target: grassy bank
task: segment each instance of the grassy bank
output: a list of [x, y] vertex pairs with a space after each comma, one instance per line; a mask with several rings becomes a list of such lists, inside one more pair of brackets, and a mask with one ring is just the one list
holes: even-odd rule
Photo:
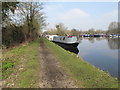
[[15, 48], [10, 49], [6, 50], [3, 50], [3, 54], [2, 69], [3, 80], [5, 80], [6, 81], [4, 87], [17, 87], [21, 88], [26, 87], [34, 87], [34, 83], [39, 79], [39, 68], [40, 70], [39, 61], [39, 48], [38, 50], [39, 45], [39, 41], [37, 39], [36, 41], [32, 41], [34, 42], [28, 44], [26, 43]]
[[118, 81], [114, 78], [112, 77], [107, 73], [103, 71], [98, 69], [92, 65], [86, 62], [80, 58], [76, 55], [70, 52], [65, 50], [57, 45], [51, 42], [46, 39], [44, 39], [46, 45], [58, 59], [61, 63], [65, 69], [68, 74], [73, 78], [71, 79], [77, 80], [77, 84], [80, 86], [87, 88], [117, 88], [118, 86]]

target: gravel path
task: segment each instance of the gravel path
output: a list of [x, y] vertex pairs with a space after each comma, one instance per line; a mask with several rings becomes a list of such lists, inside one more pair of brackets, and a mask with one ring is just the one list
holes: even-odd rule
[[46, 47], [43, 41], [40, 41], [40, 51], [42, 60], [41, 61], [41, 71], [42, 75], [41, 76], [42, 80], [40, 82], [39, 87], [44, 88], [76, 88], [78, 87], [74, 84], [74, 80], [73, 82], [64, 71], [62, 67], [61, 68], [60, 64], [53, 55]]

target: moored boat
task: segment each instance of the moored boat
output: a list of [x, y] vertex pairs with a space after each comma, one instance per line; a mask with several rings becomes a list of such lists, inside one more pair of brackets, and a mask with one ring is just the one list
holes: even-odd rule
[[54, 36], [53, 40], [52, 41], [54, 42], [61, 43], [69, 45], [77, 46], [79, 43], [77, 40], [77, 37], [75, 36]]
[[94, 34], [94, 37], [100, 37], [100, 35], [98, 34]]

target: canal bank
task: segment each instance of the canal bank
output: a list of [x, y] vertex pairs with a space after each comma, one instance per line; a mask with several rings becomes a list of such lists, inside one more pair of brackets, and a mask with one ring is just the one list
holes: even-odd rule
[[90, 88], [116, 88], [118, 87], [118, 83], [117, 79], [112, 77], [107, 73], [101, 70], [86, 62], [80, 58], [75, 54], [65, 50], [57, 45], [51, 42], [46, 39], [43, 39], [45, 43], [45, 44], [47, 47], [59, 61], [68, 75], [70, 75], [73, 80], [75, 80], [77, 85], [80, 86], [82, 85], [83, 87]]
[[77, 88], [75, 87], [84, 88], [117, 88], [118, 86], [117, 80], [109, 75], [108, 73], [102, 72], [104, 71], [98, 69], [90, 64], [84, 61], [75, 54], [65, 50], [57, 45], [51, 42], [44, 38], [43, 37], [43, 42], [45, 43], [40, 42], [40, 40], [37, 40], [30, 43], [25, 43], [19, 46], [17, 46], [14, 48], [8, 49], [5, 51], [3, 51], [3, 59], [2, 63], [3, 63], [2, 67], [3, 83], [2, 83], [4, 88], [64, 88], [62, 87], [69, 88]]
[[41, 73], [40, 75], [41, 68], [40, 63], [39, 43], [39, 39], [38, 39], [36, 40], [35, 40], [31, 42], [26, 42], [21, 44], [21, 45], [13, 47], [14, 48], [10, 48], [8, 49], [2, 50], [2, 88], [38, 88], [38, 85]]

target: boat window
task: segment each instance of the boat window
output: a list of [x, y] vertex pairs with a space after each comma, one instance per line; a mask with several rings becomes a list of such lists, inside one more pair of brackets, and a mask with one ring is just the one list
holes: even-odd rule
[[62, 39], [65, 40], [65, 37]]
[[61, 36], [60, 39], [61, 41]]

